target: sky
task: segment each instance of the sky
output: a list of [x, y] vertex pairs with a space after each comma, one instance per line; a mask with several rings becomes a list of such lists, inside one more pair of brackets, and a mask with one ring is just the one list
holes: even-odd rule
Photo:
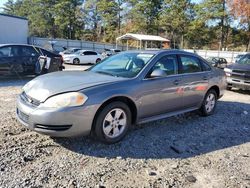
[[8, 1], [6, 0], [0, 0], [0, 7], [3, 7], [3, 3], [4, 4]]

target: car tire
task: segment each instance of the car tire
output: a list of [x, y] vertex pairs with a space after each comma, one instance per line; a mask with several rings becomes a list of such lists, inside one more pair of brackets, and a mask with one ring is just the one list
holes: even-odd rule
[[103, 142], [108, 144], [112, 144], [118, 142], [123, 139], [129, 129], [130, 126], [132, 122], [132, 117], [131, 112], [129, 108], [125, 103], [121, 102], [112, 102], [103, 108], [97, 115], [95, 120], [94, 121], [94, 134], [91, 135], [93, 135], [99, 140]]
[[96, 61], [96, 64], [101, 62], [101, 59], [99, 57]]
[[217, 95], [216, 91], [212, 89], [210, 89], [206, 94], [201, 107], [200, 110], [201, 115], [204, 116], [208, 116], [213, 114], [215, 110], [217, 103], [218, 96]]
[[80, 60], [78, 58], [74, 58], [76, 59], [73, 59], [73, 64], [80, 64]]
[[232, 90], [232, 87], [231, 86], [227, 86], [226, 89], [230, 91]]

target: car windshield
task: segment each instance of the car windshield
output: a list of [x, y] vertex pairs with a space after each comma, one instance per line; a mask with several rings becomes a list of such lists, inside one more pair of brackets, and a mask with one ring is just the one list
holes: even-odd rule
[[248, 55], [246, 55], [241, 58], [240, 59], [237, 63], [240, 64], [250, 64], [250, 54]]
[[118, 77], [122, 77], [131, 78], [137, 76], [138, 74], [149, 61], [154, 55], [155, 54], [145, 53], [141, 53], [129, 52], [131, 53], [126, 52], [128, 53], [123, 53], [112, 56], [104, 60], [100, 63], [96, 65], [89, 69], [89, 71], [110, 75]]

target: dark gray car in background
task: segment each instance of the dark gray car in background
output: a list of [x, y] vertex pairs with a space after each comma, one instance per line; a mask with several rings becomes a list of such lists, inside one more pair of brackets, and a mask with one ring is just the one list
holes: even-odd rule
[[[63, 60], [61, 55], [49, 51], [37, 46], [22, 44], [1, 44], [0, 47], [0, 77], [2, 76], [15, 75], [29, 75], [42, 74], [48, 72], [61, 71], [63, 68]], [[37, 72], [37, 68], [38, 62], [40, 56], [45, 56], [51, 58], [51, 60], [49, 70], [45, 71], [39, 71], [40, 73]]]
[[240, 58], [237, 62], [230, 65], [225, 68], [224, 71], [226, 72], [227, 80], [227, 87], [229, 90], [233, 88], [233, 87], [245, 90], [250, 90], [250, 53], [248, 53]]
[[205, 116], [213, 114], [216, 106], [217, 99], [223, 95], [226, 85], [224, 71], [212, 67], [203, 59], [196, 54], [175, 50], [163, 50], [161, 51], [132, 51], [124, 52], [110, 57], [86, 71], [68, 71], [52, 73], [38, 77], [26, 84], [23, 88], [23, 92], [18, 96], [17, 103], [17, 116], [19, 121], [27, 127], [40, 133], [58, 137], [67, 137], [92, 134], [102, 141], [109, 143], [113, 143], [122, 139], [125, 135], [129, 127], [133, 124], [143, 123], [195, 110], [199, 110], [201, 114]]

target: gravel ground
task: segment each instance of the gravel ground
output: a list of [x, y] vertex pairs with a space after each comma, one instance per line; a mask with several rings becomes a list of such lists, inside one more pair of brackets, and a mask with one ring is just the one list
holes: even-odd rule
[[232, 91], [227, 91], [224, 96], [219, 102], [215, 114], [209, 117], [201, 117], [194, 113], [190, 113], [134, 127], [122, 142], [112, 145], [106, 145], [89, 138], [54, 139], [28, 130], [19, 124], [15, 117], [15, 100], [22, 87], [30, 78], [22, 79], [0, 80], [0, 187], [127, 187], [192, 187], [196, 188], [209, 187], [221, 188], [225, 187], [240, 188], [250, 187], [250, 92]]

